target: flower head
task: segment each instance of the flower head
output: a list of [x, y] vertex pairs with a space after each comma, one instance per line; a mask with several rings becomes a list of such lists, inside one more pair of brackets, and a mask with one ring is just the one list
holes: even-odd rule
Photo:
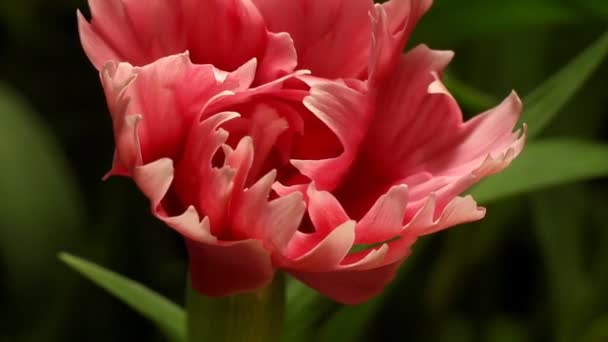
[[90, 24], [79, 14], [80, 35], [86, 52], [100, 73], [113, 122], [116, 150], [111, 175], [130, 176], [150, 200], [153, 214], [184, 237], [188, 249], [193, 286], [204, 295], [219, 296], [254, 290], [270, 282], [276, 269], [284, 270], [334, 300], [346, 303], [362, 302], [379, 293], [395, 274], [418, 237], [462, 223], [481, 219], [485, 213], [470, 196], [460, 197], [474, 183], [507, 167], [522, 149], [525, 135], [513, 132], [522, 104], [514, 93], [496, 107], [464, 123], [458, 104], [439, 80], [453, 53], [433, 50], [421, 45], [405, 54], [401, 52], [414, 25], [431, 4], [426, 0], [393, 0], [374, 6], [371, 0], [182, 0], [178, 1], [90, 0], [93, 18]]

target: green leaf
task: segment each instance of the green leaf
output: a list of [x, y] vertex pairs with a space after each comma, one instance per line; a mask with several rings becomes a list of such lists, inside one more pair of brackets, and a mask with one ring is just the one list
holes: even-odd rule
[[319, 295], [316, 291], [296, 280], [289, 277], [287, 279], [287, 294], [284, 327], [281, 340], [285, 342], [305, 342], [314, 340], [315, 329], [321, 320], [331, 312], [337, 305], [329, 300]]
[[[524, 98], [524, 109], [518, 126], [521, 126], [524, 122], [528, 124], [527, 138], [533, 138], [541, 133], [557, 115], [608, 56], [608, 31], [568, 64]], [[499, 100], [477, 89], [466, 84], [449, 74], [443, 76], [447, 87], [464, 107], [474, 111], [480, 111], [485, 110], [496, 105]]]
[[[565, 188], [562, 187], [535, 194], [531, 198], [533, 212], [534, 225], [548, 278], [547, 282], [553, 307], [553, 340], [566, 342], [575, 340], [583, 322], [593, 307], [589, 277], [584, 267], [586, 258], [584, 254], [585, 248], [584, 239], [589, 205], [585, 200], [587, 195], [583, 187], [573, 185]], [[578, 201], [571, 201], [577, 197]]]
[[605, 342], [608, 338], [608, 314], [594, 321], [588, 331], [580, 341], [585, 342]]
[[601, 0], [574, 0], [575, 3], [582, 8], [583, 8], [589, 12], [608, 19], [608, 2]]
[[[82, 201], [73, 177], [55, 138], [22, 96], [12, 89], [0, 82], [0, 166], [3, 172], [0, 181], [0, 258], [5, 259], [7, 266], [8, 285], [17, 287], [22, 294], [26, 286], [34, 288], [42, 284], [53, 282], [48, 279], [56, 273], [49, 261], [53, 260], [57, 251], [70, 247], [78, 241], [79, 229], [83, 220], [83, 212]], [[37, 253], [24, 253], [24, 245]]]
[[484, 111], [494, 106], [500, 102], [500, 100], [473, 87], [472, 87], [449, 74], [450, 73], [445, 73], [442, 80], [453, 95], [463, 107], [475, 112], [479, 112]]
[[537, 136], [545, 128], [564, 106], [582, 86], [598, 67], [608, 54], [608, 31], [602, 35], [602, 36], [562, 69], [537, 88], [528, 96], [524, 100], [524, 112], [520, 121], [527, 123], [529, 127], [528, 136], [530, 138]]
[[529, 340], [526, 335], [525, 326], [520, 322], [515, 321], [507, 317], [498, 317], [490, 320], [487, 324], [487, 330], [485, 331], [485, 335], [484, 341], [493, 342], [510, 342], [515, 341], [520, 342], [524, 342]]
[[[504, 33], [580, 22], [588, 15], [588, 11], [584, 8], [553, 0], [520, 0], [498, 1], [472, 0], [462, 1], [450, 0], [438, 0], [416, 29], [420, 41], [450, 45], [465, 40], [472, 40]], [[598, 20], [603, 19], [599, 15]]]
[[453, 315], [447, 319], [444, 323], [438, 326], [438, 328], [440, 331], [440, 341], [466, 342], [470, 342], [475, 341], [475, 328], [472, 321], [461, 316], [457, 315]]
[[186, 342], [186, 315], [183, 309], [166, 298], [161, 295], [138, 283], [114, 272], [108, 270], [93, 263], [66, 253], [60, 253], [59, 258], [69, 266], [125, 303], [140, 314], [154, 322], [161, 331], [171, 340], [177, 342]]
[[608, 176], [608, 145], [573, 139], [549, 139], [540, 141], [528, 143], [521, 155], [515, 160], [509, 168], [494, 176], [488, 178], [472, 190], [473, 197], [480, 203], [485, 204], [507, 197], [526, 193], [561, 184], [570, 183], [600, 177]]
[[363, 339], [363, 334], [370, 320], [378, 311], [383, 303], [382, 297], [377, 297], [365, 303], [354, 306], [345, 306], [334, 314], [327, 323], [322, 326], [316, 341], [323, 342], [330, 342], [339, 341], [344, 342], [355, 341], [359, 341]]

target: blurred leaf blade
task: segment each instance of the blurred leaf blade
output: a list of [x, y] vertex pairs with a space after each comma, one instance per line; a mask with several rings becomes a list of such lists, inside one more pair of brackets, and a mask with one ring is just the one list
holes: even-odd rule
[[592, 323], [589, 329], [581, 340], [583, 342], [602, 342], [608, 340], [608, 315], [601, 317]]
[[186, 312], [180, 307], [161, 295], [138, 283], [123, 276], [90, 262], [67, 253], [60, 253], [59, 257], [62, 261], [82, 275], [107, 291], [111, 294], [125, 303], [133, 309], [156, 324], [159, 329], [172, 341], [177, 342], [182, 342], [186, 341]]
[[287, 278], [287, 292], [286, 309], [284, 321], [284, 326], [281, 340], [285, 342], [306, 342], [314, 339], [313, 334], [315, 327], [324, 317], [330, 313], [332, 308], [337, 305], [322, 297], [314, 290], [292, 278]]
[[[533, 138], [540, 134], [551, 122], [608, 56], [608, 30], [586, 49], [560, 70], [540, 85], [534, 91], [524, 98], [524, 110], [518, 126], [521, 126], [525, 121], [528, 125], [528, 138]], [[497, 104], [498, 100], [487, 94], [455, 78], [449, 74], [445, 74], [444, 79], [447, 86], [465, 107], [480, 112]]]
[[[13, 282], [17, 284], [28, 279], [30, 284], [39, 284], [41, 280], [31, 280], [49, 275], [51, 268], [44, 266], [60, 249], [69, 248], [68, 244], [78, 241], [78, 229], [83, 220], [83, 211], [82, 198], [62, 152], [55, 138], [29, 105], [28, 101], [10, 87], [0, 83], [0, 165], [2, 169], [2, 176], [0, 180], [0, 192], [4, 195], [0, 201], [0, 255], [6, 259], [10, 266], [10, 274]], [[23, 245], [36, 250], [38, 253], [23, 253]]]
[[542, 132], [563, 107], [575, 94], [605, 59], [608, 54], [608, 30], [598, 39], [568, 64], [537, 88], [524, 99], [524, 112], [519, 122], [525, 122], [529, 125], [528, 134], [528, 138], [533, 138]]
[[[437, 41], [443, 44], [452, 44], [465, 40], [477, 39], [481, 37], [534, 28], [575, 23], [582, 21], [582, 15], [590, 13], [584, 7], [571, 5], [563, 2], [548, 0], [522, 0], [500, 1], [485, 1], [481, 0], [457, 1], [444, 0], [436, 2], [434, 7], [419, 25], [419, 30], [423, 32], [422, 41]], [[598, 22], [604, 18], [601, 13], [597, 13]], [[449, 30], [449, 34], [444, 33], [447, 27]]]
[[459, 103], [464, 107], [476, 112], [481, 112], [496, 105], [500, 100], [473, 87], [454, 77], [451, 74], [447, 73], [443, 77], [443, 81], [452, 94], [457, 98]]
[[[331, 342], [335, 341], [348, 342], [354, 342], [362, 340], [362, 334], [369, 325], [369, 321], [377, 312], [380, 309], [382, 302], [381, 298], [374, 298], [368, 302], [354, 306], [345, 306], [334, 314], [321, 328], [317, 341], [322, 342]], [[350, 329], [343, 329], [346, 327], [353, 327]]]
[[530, 192], [557, 185], [601, 177], [608, 176], [608, 145], [587, 141], [572, 139], [548, 139], [542, 141], [530, 142], [519, 157], [514, 161], [510, 167], [498, 174], [486, 179], [472, 190], [472, 194], [479, 203], [486, 204], [507, 197]]
[[[583, 237], [588, 205], [585, 201], [585, 191], [579, 186], [573, 185], [569, 187], [552, 189], [535, 194], [531, 197], [534, 225], [540, 249], [545, 264], [552, 304], [554, 340], [566, 342], [575, 340], [587, 308], [593, 307], [589, 293], [589, 280], [584, 268]], [[571, 198], [580, 198], [572, 204]]]

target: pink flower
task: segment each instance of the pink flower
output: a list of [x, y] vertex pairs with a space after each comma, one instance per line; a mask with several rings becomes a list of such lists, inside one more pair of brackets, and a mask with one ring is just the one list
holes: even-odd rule
[[439, 80], [453, 53], [433, 50], [421, 45], [402, 56], [401, 51], [416, 21], [430, 7], [430, 1], [396, 0], [374, 6], [370, 0], [229, 0], [182, 1], [90, 0], [94, 18], [90, 24], [80, 17], [80, 30], [85, 51], [99, 70], [114, 124], [116, 148], [111, 175], [130, 176], [150, 200], [153, 214], [185, 237], [193, 285], [199, 292], [215, 297], [258, 289], [270, 282], [276, 269], [284, 270], [334, 300], [346, 303], [358, 303], [378, 294], [393, 277], [418, 237], [459, 224], [483, 218], [485, 211], [469, 196], [458, 196], [479, 180], [505, 168], [524, 146], [524, 135], [512, 132], [521, 111], [521, 101], [513, 93], [498, 106], [464, 123], [458, 105]]

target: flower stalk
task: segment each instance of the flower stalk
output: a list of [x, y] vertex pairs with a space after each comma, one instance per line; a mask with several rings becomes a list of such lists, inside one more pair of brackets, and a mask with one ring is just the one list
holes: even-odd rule
[[254, 292], [218, 298], [208, 297], [195, 292], [189, 280], [186, 300], [188, 333], [188, 342], [202, 342], [206, 341], [223, 342], [276, 342], [280, 340], [285, 302], [285, 280], [283, 274], [277, 273], [271, 284]]

